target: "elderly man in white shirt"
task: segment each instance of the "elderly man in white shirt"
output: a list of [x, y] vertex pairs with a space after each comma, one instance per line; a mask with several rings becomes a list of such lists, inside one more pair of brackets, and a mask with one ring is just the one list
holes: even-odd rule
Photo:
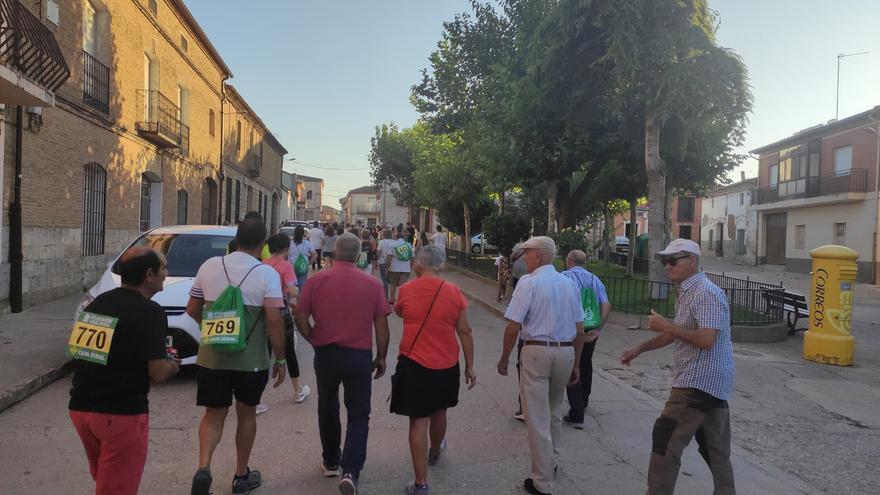
[[502, 354], [497, 368], [501, 375], [507, 375], [509, 358], [520, 334], [525, 344], [521, 355], [520, 394], [527, 427], [531, 461], [531, 476], [523, 482], [526, 491], [534, 495], [550, 494], [558, 462], [563, 398], [567, 386], [579, 382], [579, 361], [584, 344], [583, 313], [577, 288], [571, 280], [556, 271], [552, 264], [556, 250], [555, 242], [550, 237], [540, 236], [525, 241], [520, 247], [530, 275], [522, 277], [513, 294], [505, 316], [508, 321], [504, 334]]

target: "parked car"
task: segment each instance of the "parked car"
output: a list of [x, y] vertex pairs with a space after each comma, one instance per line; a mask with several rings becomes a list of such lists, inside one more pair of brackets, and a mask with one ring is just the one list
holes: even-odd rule
[[615, 240], [616, 250], [618, 252], [625, 253], [629, 252], [630, 241], [628, 237], [618, 235]]
[[497, 247], [489, 243], [484, 239], [484, 235], [482, 233], [478, 233], [471, 238], [471, 252], [475, 254], [484, 254], [489, 251], [496, 251], [499, 249]]
[[[127, 247], [138, 246], [152, 246], [166, 257], [169, 274], [164, 283], [164, 289], [151, 298], [163, 307], [168, 317], [168, 345], [176, 348], [183, 364], [195, 364], [200, 338], [200, 329], [198, 323], [188, 316], [185, 311], [193, 280], [203, 262], [211, 257], [224, 255], [236, 232], [236, 227], [206, 226], [183, 226], [161, 227], [142, 234]], [[84, 296], [77, 310], [77, 315], [99, 295], [120, 286], [120, 276], [117, 272], [117, 262], [125, 248], [110, 264], [100, 279]]]

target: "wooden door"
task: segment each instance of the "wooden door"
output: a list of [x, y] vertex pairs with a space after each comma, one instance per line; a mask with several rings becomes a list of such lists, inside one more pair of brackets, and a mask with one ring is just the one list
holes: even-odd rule
[[787, 213], [767, 214], [766, 221], [766, 264], [784, 265], [786, 258], [786, 245]]

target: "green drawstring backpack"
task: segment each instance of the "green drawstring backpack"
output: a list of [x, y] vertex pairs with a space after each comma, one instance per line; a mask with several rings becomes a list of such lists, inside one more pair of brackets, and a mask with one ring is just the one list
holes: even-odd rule
[[361, 251], [358, 255], [356, 262], [356, 266], [361, 269], [363, 269], [367, 267], [369, 263], [369, 251]]
[[403, 244], [394, 248], [394, 254], [395, 258], [401, 261], [408, 261], [412, 259], [413, 253], [413, 247], [407, 242], [405, 240]]
[[307, 258], [301, 253], [299, 253], [300, 246], [304, 246], [304, 243], [297, 246], [298, 256], [295, 261], [293, 267], [296, 275], [303, 275], [307, 273], [309, 268], [309, 264]]
[[601, 315], [598, 301], [593, 289], [591, 288], [583, 288], [581, 291], [581, 301], [584, 314], [583, 325], [585, 329], [591, 329], [598, 328], [601, 323]]
[[[248, 316], [245, 312], [241, 286], [250, 274], [259, 264], [251, 268], [238, 285], [232, 284], [225, 266], [225, 261], [221, 257], [221, 262], [229, 284], [212, 304], [210, 310], [204, 310], [201, 325], [201, 345], [208, 345], [217, 352], [228, 353], [235, 353], [243, 351], [247, 346], [249, 338], [244, 336], [243, 324]], [[262, 311], [260, 317], [250, 326], [252, 330], [262, 316]]]

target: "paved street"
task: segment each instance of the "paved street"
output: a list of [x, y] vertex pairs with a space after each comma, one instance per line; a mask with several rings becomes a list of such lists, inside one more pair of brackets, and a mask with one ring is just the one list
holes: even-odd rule
[[[500, 377], [494, 370], [500, 348], [501, 320], [476, 303], [469, 311], [476, 339], [478, 387], [461, 395], [461, 405], [450, 412], [449, 455], [429, 474], [434, 494], [522, 494], [521, 483], [529, 471], [525, 426], [510, 417], [516, 406], [516, 381], [511, 377]], [[585, 430], [577, 431], [566, 427], [561, 472], [554, 494], [608, 494], [643, 492], [650, 444], [650, 428], [662, 403], [619, 380], [614, 374], [600, 371], [594, 379], [594, 393]], [[11, 475], [4, 484], [4, 493], [22, 494], [88, 493], [91, 485], [81, 445], [66, 416], [67, 392], [70, 380], [66, 377], [0, 415], [0, 460]], [[266, 483], [259, 493], [337, 494], [335, 485], [318, 474], [319, 446], [314, 396], [302, 405], [294, 404], [286, 386], [264, 395], [271, 411], [262, 415], [252, 465], [263, 472]], [[195, 384], [191, 370], [167, 383], [153, 388], [150, 449], [141, 494], [186, 493], [196, 465], [199, 410], [194, 404]], [[369, 454], [361, 485], [363, 494], [402, 493], [402, 487], [411, 477], [405, 418], [389, 415], [386, 400], [391, 385], [387, 376], [374, 387]], [[808, 486], [773, 467], [773, 463], [736, 447], [734, 461], [741, 493], [811, 493]], [[688, 449], [677, 493], [690, 494], [707, 493], [712, 480], [694, 448]], [[229, 417], [226, 434], [215, 458], [215, 494], [229, 494], [234, 452], [231, 432], [235, 418]], [[314, 384], [311, 349], [305, 344], [299, 353], [306, 383]], [[402, 329], [398, 318], [392, 318], [393, 350]], [[636, 335], [617, 326], [608, 330], [610, 335]], [[603, 339], [600, 350], [612, 350], [612, 338]], [[660, 371], [658, 380], [668, 376], [668, 371]], [[456, 282], [465, 277], [450, 272]], [[739, 432], [739, 422], [734, 414], [734, 428]]]
[[[880, 474], [872, 462], [880, 448], [880, 420], [877, 411], [880, 400], [880, 387], [876, 379], [880, 371], [877, 356], [865, 351], [865, 347], [876, 346], [880, 337], [866, 331], [862, 337], [857, 337], [857, 359], [854, 367], [839, 367], [815, 364], [801, 359], [802, 333], [783, 342], [772, 344], [733, 344], [737, 369], [735, 393], [730, 402], [734, 443], [760, 460], [796, 477], [818, 493], [839, 493], [854, 494], [877, 493], [880, 486]], [[652, 336], [651, 332], [638, 329], [640, 317], [613, 313], [594, 354], [594, 369], [614, 377], [659, 401], [665, 400], [669, 390], [672, 354], [669, 348], [642, 354], [629, 368], [619, 365], [619, 356], [627, 348]], [[486, 278], [456, 272], [448, 275], [470, 294], [478, 296], [493, 311], [502, 311], [505, 305], [494, 302], [494, 284]], [[742, 468], [735, 464], [739, 493], [773, 493], [744, 490]], [[863, 304], [880, 306], [880, 298], [869, 299], [867, 291]], [[591, 404], [602, 396], [594, 393]]]

